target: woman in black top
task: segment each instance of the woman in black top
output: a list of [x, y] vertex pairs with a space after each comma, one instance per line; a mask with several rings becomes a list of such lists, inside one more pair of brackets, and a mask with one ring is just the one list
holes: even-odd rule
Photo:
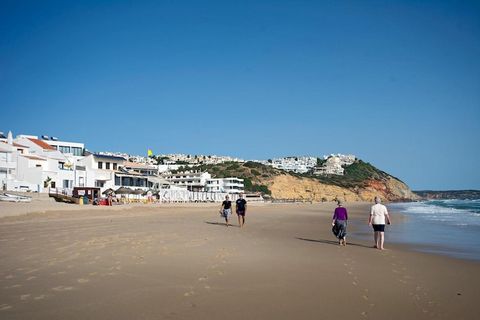
[[220, 213], [225, 219], [226, 225], [228, 228], [229, 224], [229, 218], [231, 214], [231, 202], [228, 195], [226, 195], [225, 200], [226, 201], [223, 201], [220, 209]]

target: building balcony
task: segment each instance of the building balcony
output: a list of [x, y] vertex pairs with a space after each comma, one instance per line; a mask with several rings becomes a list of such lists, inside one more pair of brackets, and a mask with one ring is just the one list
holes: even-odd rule
[[16, 167], [16, 163], [14, 162], [0, 161], [0, 168], [15, 169]]

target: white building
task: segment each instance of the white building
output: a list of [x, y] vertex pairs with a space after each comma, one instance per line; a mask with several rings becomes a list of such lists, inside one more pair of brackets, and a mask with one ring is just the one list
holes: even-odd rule
[[115, 173], [124, 164], [125, 160], [123, 157], [112, 156], [97, 154], [90, 154], [79, 161], [79, 165], [83, 168], [85, 168], [86, 174], [85, 186], [92, 187], [98, 187], [102, 189], [115, 188]]
[[315, 168], [314, 173], [316, 175], [343, 175], [345, 170], [344, 168], [354, 163], [357, 158], [353, 155], [345, 155], [339, 154], [337, 155], [324, 156], [325, 161], [323, 165], [320, 167]]
[[231, 194], [234, 193], [238, 194], [244, 192], [244, 180], [239, 178], [233, 177], [223, 178], [208, 179], [205, 187], [205, 191], [210, 192], [222, 192]]
[[207, 155], [201, 155], [179, 154], [166, 154], [158, 156], [169, 160], [164, 160], [164, 163], [173, 164], [180, 162], [186, 164], [218, 164], [228, 162], [244, 162], [244, 160], [242, 159], [227, 156]]
[[15, 175], [16, 167], [16, 163], [13, 159], [13, 155], [15, 151], [14, 147], [9, 144], [4, 142], [0, 142], [0, 190], [7, 190], [9, 182], [12, 181]]
[[77, 158], [71, 154], [64, 154], [43, 140], [38, 139], [36, 136], [19, 135], [15, 140], [13, 146], [17, 145], [16, 163], [17, 167], [15, 174], [15, 178], [10, 189], [15, 190], [25, 189], [38, 192], [47, 191], [51, 188], [61, 188], [70, 189], [74, 187], [77, 179], [75, 168]]
[[276, 158], [269, 162], [261, 162], [264, 164], [273, 166], [275, 168], [287, 171], [298, 173], [306, 173], [317, 165], [317, 157], [309, 157], [303, 156], [299, 157], [295, 157], [291, 156], [293, 157]]
[[124, 168], [129, 171], [133, 171], [144, 175], [151, 176], [158, 175], [159, 173], [159, 169], [158, 165], [155, 165], [146, 163], [142, 163], [127, 161], [125, 161], [123, 165]]
[[207, 183], [207, 180], [211, 179], [211, 175], [207, 172], [180, 172], [178, 173], [167, 173], [163, 176], [169, 181], [170, 181], [172, 186], [186, 187], [190, 191], [205, 191], [205, 187]]
[[55, 137], [42, 136], [42, 141], [50, 145], [56, 150], [60, 151], [62, 154], [73, 157], [77, 160], [83, 158], [85, 149], [84, 143], [61, 141], [60, 141]]
[[80, 161], [81, 165], [85, 168], [86, 174], [86, 186], [90, 186], [99, 187], [102, 192], [109, 188], [116, 190], [121, 187], [126, 187], [134, 190], [139, 189], [146, 191], [152, 188], [157, 189], [169, 185], [169, 183], [157, 175], [157, 169], [149, 165], [133, 163], [127, 161], [122, 157], [99, 154], [90, 154]]

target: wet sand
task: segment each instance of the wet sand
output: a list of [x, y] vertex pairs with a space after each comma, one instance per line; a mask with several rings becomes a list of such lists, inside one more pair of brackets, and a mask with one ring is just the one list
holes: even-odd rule
[[[0, 218], [0, 319], [340, 319], [474, 319], [480, 310], [476, 293], [480, 286], [479, 263], [414, 252], [405, 247], [386, 244], [387, 251], [372, 250], [370, 241], [350, 238], [347, 247], [339, 247], [331, 232], [330, 220], [334, 204], [261, 204], [249, 206], [245, 228], [239, 229], [235, 218], [233, 227], [225, 227], [218, 213], [218, 205], [188, 205], [79, 208], [52, 205], [44, 212]], [[367, 204], [347, 204], [351, 219], [360, 222], [366, 221]], [[6, 206], [0, 206], [0, 211], [5, 215]]]

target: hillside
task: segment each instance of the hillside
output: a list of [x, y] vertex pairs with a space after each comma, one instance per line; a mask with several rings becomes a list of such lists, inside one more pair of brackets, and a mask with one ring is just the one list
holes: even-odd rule
[[255, 162], [248, 162], [242, 163], [230, 162], [214, 165], [200, 165], [190, 169], [210, 172], [214, 178], [239, 177], [245, 179], [245, 191], [250, 192], [261, 192], [270, 196], [275, 199], [288, 199], [322, 201], [329, 201], [338, 198], [350, 201], [371, 201], [376, 194], [390, 201], [415, 200], [419, 197], [413, 193], [405, 183], [365, 162], [358, 160], [345, 168], [345, 173], [342, 177], [337, 175], [315, 176], [308, 174], [294, 174]]

